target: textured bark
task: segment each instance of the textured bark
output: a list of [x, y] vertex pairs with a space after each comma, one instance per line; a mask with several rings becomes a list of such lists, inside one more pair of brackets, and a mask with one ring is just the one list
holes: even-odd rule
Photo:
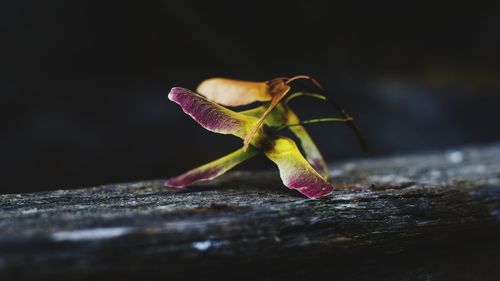
[[161, 180], [110, 185], [76, 190], [62, 190], [28, 194], [0, 195], [0, 280], [56, 279], [75, 280], [85, 279], [108, 280], [113, 277], [124, 279], [155, 277], [164, 280], [215, 277], [242, 280], [298, 280], [302, 279], [371, 280], [500, 280], [500, 144], [487, 147], [374, 160], [363, 160], [332, 164], [332, 181], [337, 188], [331, 196], [320, 200], [310, 200], [283, 187], [276, 172], [233, 172], [217, 180], [179, 191], [164, 189]]

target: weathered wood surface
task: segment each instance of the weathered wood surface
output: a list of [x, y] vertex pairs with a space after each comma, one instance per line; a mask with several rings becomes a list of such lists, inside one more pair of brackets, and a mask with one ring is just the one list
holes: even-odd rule
[[282, 186], [276, 172], [233, 172], [218, 180], [180, 191], [168, 190], [162, 187], [162, 180], [110, 185], [76, 190], [62, 190], [29, 194], [0, 195], [0, 280], [38, 280], [45, 279], [84, 280], [90, 278], [97, 280], [151, 278], [166, 280], [216, 277], [220, 279], [243, 280], [300, 280], [304, 279], [367, 280], [500, 280], [500, 144], [481, 148], [471, 148], [440, 153], [373, 160], [363, 160], [332, 164], [332, 180], [338, 187], [334, 194], [321, 200], [308, 200]]

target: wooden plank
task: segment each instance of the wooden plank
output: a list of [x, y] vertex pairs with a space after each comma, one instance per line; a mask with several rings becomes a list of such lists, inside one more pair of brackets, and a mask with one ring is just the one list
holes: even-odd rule
[[234, 279], [236, 273], [239, 280], [333, 278], [340, 280], [398, 280], [402, 279], [423, 280], [466, 280], [459, 277], [472, 276], [481, 280], [500, 280], [500, 238], [500, 144], [479, 148], [468, 148], [447, 152], [335, 163], [331, 165], [332, 181], [338, 188], [330, 197], [319, 200], [309, 200], [282, 186], [276, 172], [233, 172], [216, 181], [206, 183], [181, 191], [168, 190], [162, 187], [162, 180], [109, 185], [83, 189], [21, 194], [0, 195], [0, 276], [2, 280], [83, 279], [93, 278], [99, 280], [112, 278], [133, 279], [144, 277], [179, 279], [216, 277], [220, 279]]

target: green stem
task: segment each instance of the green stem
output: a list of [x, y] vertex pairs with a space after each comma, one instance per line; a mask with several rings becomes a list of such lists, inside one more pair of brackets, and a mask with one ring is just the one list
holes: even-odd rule
[[352, 121], [352, 118], [320, 118], [316, 119], [312, 119], [308, 120], [293, 124], [287, 124], [282, 126], [277, 129], [277, 131], [281, 130], [285, 128], [310, 124], [316, 123], [331, 122], [347, 122]]
[[285, 104], [288, 104], [288, 102], [297, 97], [302, 96], [306, 96], [316, 98], [321, 100], [325, 100], [328, 98], [324, 96], [319, 94], [306, 92], [298, 92], [293, 94], [292, 94], [285, 100]]
[[[343, 122], [353, 130], [356, 135], [361, 146], [363, 151], [369, 151], [368, 144], [361, 133], [361, 131], [348, 112], [343, 109], [340, 105], [335, 102], [329, 97], [314, 93], [306, 92], [296, 92], [298, 93], [291, 94], [284, 102], [287, 107], [288, 102], [297, 97], [302, 96], [306, 96], [316, 98], [325, 101], [327, 101], [337, 109], [341, 115], [345, 118]], [[285, 126], [278, 128], [278, 130], [285, 128], [290, 126], [285, 125]], [[319, 121], [322, 122], [339, 122], [337, 121]], [[302, 125], [300, 124], [296, 124], [295, 126]], [[316, 123], [315, 121], [311, 123]]]

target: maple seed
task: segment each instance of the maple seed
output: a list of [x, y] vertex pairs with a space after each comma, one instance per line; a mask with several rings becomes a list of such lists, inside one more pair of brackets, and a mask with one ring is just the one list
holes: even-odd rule
[[[277, 165], [284, 185], [291, 189], [295, 189], [307, 197], [315, 199], [325, 196], [331, 193], [334, 187], [328, 181], [328, 168], [316, 145], [304, 127], [309, 124], [327, 122], [342, 122], [354, 124], [351, 117], [343, 113], [343, 118], [322, 118], [300, 121], [287, 102], [299, 96], [307, 96], [327, 100], [325, 96], [313, 93], [295, 93], [284, 99], [291, 89], [290, 83], [297, 80], [304, 79], [311, 81], [315, 86], [321, 89], [321, 85], [311, 77], [303, 75], [299, 75], [291, 78], [283, 77], [261, 82], [254, 82], [235, 80], [223, 78], [214, 78], [203, 81], [197, 88], [198, 93], [179, 87], [172, 88], [168, 96], [170, 100], [180, 105], [183, 111], [190, 116], [204, 128], [213, 132], [224, 134], [231, 134], [243, 139], [243, 147], [221, 158], [194, 169], [174, 178], [168, 179], [165, 183], [166, 187], [183, 188], [196, 182], [210, 180], [216, 178], [242, 162], [251, 158], [261, 152]], [[225, 107], [245, 105], [262, 100], [269, 103], [244, 111], [236, 112]], [[282, 129], [289, 129], [299, 140], [305, 154], [306, 159], [301, 153], [293, 139], [278, 135]]]

